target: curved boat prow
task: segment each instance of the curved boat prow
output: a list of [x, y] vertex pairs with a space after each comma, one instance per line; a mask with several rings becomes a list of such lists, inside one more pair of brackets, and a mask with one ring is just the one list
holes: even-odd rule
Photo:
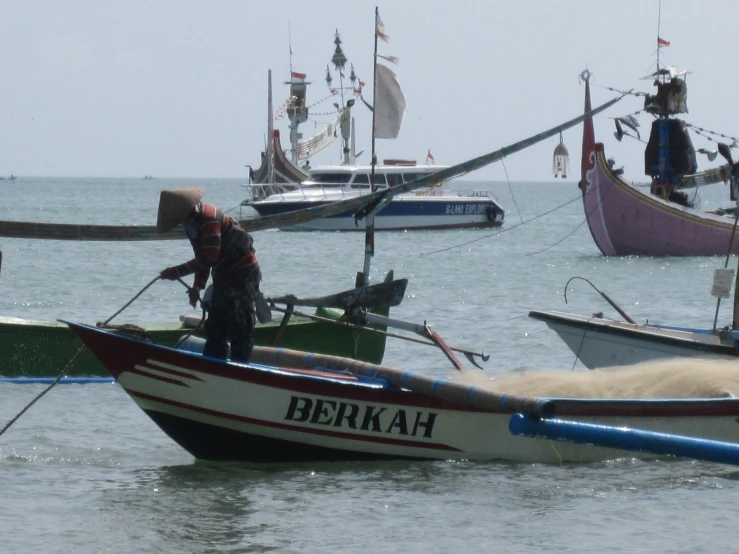
[[[595, 137], [593, 119], [590, 117], [583, 122], [583, 136], [581, 166], [581, 190], [585, 193], [586, 174], [588, 170], [592, 170], [594, 165], [595, 160], [593, 155], [595, 143]], [[590, 112], [592, 108], [589, 82], [591, 73], [586, 69], [581, 73], [580, 77], [585, 83], [585, 94], [584, 113]]]
[[[598, 146], [602, 151], [602, 144], [596, 146], [593, 118], [589, 117], [583, 121], [583, 133], [581, 167], [581, 179], [579, 185], [583, 196], [583, 205], [589, 230], [596, 245], [604, 256], [617, 254], [602, 225], [597, 224], [601, 221], [599, 192], [591, 181], [595, 179], [596, 151]], [[592, 111], [591, 96], [589, 82], [591, 75], [587, 69], [581, 73], [580, 77], [585, 83], [585, 90], [584, 113]]]

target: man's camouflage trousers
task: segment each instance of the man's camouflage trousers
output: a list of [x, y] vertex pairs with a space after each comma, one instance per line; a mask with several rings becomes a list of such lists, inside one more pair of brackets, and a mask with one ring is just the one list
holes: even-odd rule
[[230, 345], [230, 359], [237, 361], [248, 361], [253, 348], [253, 333], [255, 325], [255, 299], [259, 289], [260, 274], [258, 270], [232, 279], [227, 282], [214, 282], [212, 299], [205, 326], [206, 340], [204, 355], [219, 358], [228, 358]]

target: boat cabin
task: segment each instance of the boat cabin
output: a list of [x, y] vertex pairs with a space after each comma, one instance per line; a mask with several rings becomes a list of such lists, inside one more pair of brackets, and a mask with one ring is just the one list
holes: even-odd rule
[[[370, 165], [336, 165], [332, 166], [322, 166], [309, 170], [309, 178], [301, 184], [301, 188], [310, 188], [315, 187], [353, 190], [370, 189], [372, 168]], [[435, 173], [448, 167], [443, 165], [418, 165], [414, 162], [403, 160], [384, 160], [383, 164], [376, 165], [374, 169], [375, 184], [380, 188], [391, 187], [416, 180], [421, 177]]]
[[667, 67], [659, 69], [643, 79], [654, 79], [653, 85], [657, 88], [657, 93], [653, 95], [645, 94], [645, 103], [644, 107], [646, 112], [659, 116], [665, 116], [688, 113], [687, 102], [687, 86], [686, 77], [690, 72], [686, 70], [679, 69], [674, 67]]

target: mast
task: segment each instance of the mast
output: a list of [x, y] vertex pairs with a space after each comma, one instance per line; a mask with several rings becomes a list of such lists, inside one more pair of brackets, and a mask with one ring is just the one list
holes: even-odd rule
[[291, 64], [290, 81], [284, 83], [290, 86], [290, 96], [288, 100], [287, 114], [290, 122], [290, 128], [291, 160], [294, 165], [298, 165], [299, 159], [298, 144], [303, 135], [298, 132], [299, 125], [307, 121], [309, 109], [306, 105], [306, 98], [307, 86], [312, 83], [306, 81], [307, 75], [293, 71]]
[[[374, 45], [373, 64], [373, 98], [371, 148], [371, 171], [370, 176], [371, 192], [374, 193], [377, 188], [375, 182], [375, 169], [377, 161], [375, 145], [376, 143], [375, 130], [377, 107], [376, 101], [377, 97], [377, 59], [379, 10], [376, 5], [375, 12]], [[357, 278], [357, 286], [364, 285], [369, 285], [370, 279], [369, 275], [371, 259], [374, 255], [374, 210], [371, 210], [366, 218], [365, 245], [365, 253], [363, 271]]]
[[[353, 105], [354, 101], [353, 99], [345, 101], [344, 70], [346, 64], [348, 60], [343, 51], [341, 46], [342, 42], [337, 28], [334, 37], [335, 49], [331, 61], [339, 75], [339, 89], [341, 102], [340, 106], [335, 104], [341, 115], [341, 120], [339, 126], [342, 137], [342, 164], [347, 165], [351, 163], [350, 146], [350, 132], [351, 122], [345, 110]], [[354, 81], [356, 78], [352, 64], [351, 71], [352, 90], [354, 87]], [[330, 75], [327, 67], [327, 81], [330, 87]]]
[[290, 73], [290, 81], [283, 83], [290, 86], [290, 90], [287, 105], [287, 112], [290, 123], [289, 127], [291, 151], [290, 161], [297, 166], [299, 162], [298, 144], [303, 135], [298, 132], [299, 125], [308, 120], [308, 109], [306, 106], [306, 97], [307, 87], [310, 83], [306, 81], [307, 75], [293, 71], [292, 59], [293, 55], [291, 43], [291, 30], [289, 22], [288, 24], [289, 67]]
[[267, 182], [271, 184], [275, 182], [274, 153], [274, 129], [273, 106], [272, 89], [271, 68], [268, 72], [268, 137], [266, 153], [267, 163]]

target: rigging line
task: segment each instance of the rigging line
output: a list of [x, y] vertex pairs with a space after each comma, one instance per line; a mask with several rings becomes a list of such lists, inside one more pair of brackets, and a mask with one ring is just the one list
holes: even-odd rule
[[421, 256], [432, 255], [468, 245], [494, 236], [498, 236], [501, 234], [533, 221], [547, 215], [572, 203], [580, 199], [582, 195], [579, 195], [567, 202], [522, 222], [513, 226], [469, 241], [437, 250], [420, 254]]
[[[4, 433], [29, 409], [42, 397], [48, 392], [65, 377], [77, 359], [87, 347], [83, 344], [79, 348], [54, 381], [31, 401], [0, 430], [0, 436]], [[103, 323], [98, 323], [98, 326], [105, 327], [113, 318], [124, 310], [146, 290], [155, 282], [161, 278], [158, 276], [147, 284], [143, 289], [118, 311], [110, 317]]]
[[124, 306], [102, 323], [98, 325], [104, 327], [110, 322], [110, 321], [122, 312], [152, 285], [161, 278], [159, 275], [153, 279], [145, 286], [128, 302]]
[[508, 172], [505, 163], [504, 159], [502, 159], [501, 162], [503, 166], [511, 195], [512, 199], [520, 218], [523, 224], [523, 219], [522, 214], [517, 204], [512, 188]]
[[227, 214], [231, 212], [236, 210], [236, 209], [241, 207], [241, 204], [240, 204], [233, 207], [227, 209], [222, 212], [225, 214]]
[[[600, 85], [596, 83], [592, 83], [593, 88], [594, 87], [600, 88], [621, 94], [626, 95], [641, 96], [645, 96], [647, 93], [637, 91], [629, 90], [628, 91], [611, 87], [604, 85]], [[642, 109], [638, 111], [643, 111]], [[640, 112], [635, 112], [638, 113]]]
[[571, 371], [574, 371], [576, 365], [580, 358], [580, 354], [582, 350], [585, 340], [587, 332], [587, 328], [583, 331], [583, 335], [581, 340], [580, 345], [576, 354], [576, 357], [574, 361], [572, 366]]
[[526, 254], [526, 256], [531, 256], [540, 254], [562, 243], [573, 234], [588, 221], [586, 217], [581, 223], [576, 226], [572, 231], [553, 244], [545, 248], [538, 251]]
[[64, 377], [82, 352], [87, 348], [82, 344], [75, 354], [55, 380], [45, 389], [40, 393], [3, 427], [0, 431], [0, 436], [4, 433], [29, 409]]
[[553, 244], [541, 250], [525, 255], [527, 256], [536, 255], [544, 252], [562, 243], [579, 229], [584, 224], [588, 221], [590, 215], [595, 212], [596, 209], [599, 209], [603, 201], [611, 191], [609, 189], [599, 200], [596, 206], [590, 212], [586, 213], [586, 217], [570, 232], [561, 239]]
[[[730, 258], [733, 244], [737, 227], [739, 223], [739, 212], [738, 210], [734, 223], [727, 253], [725, 260], [724, 269], [728, 268], [728, 263]], [[719, 313], [720, 306], [721, 300], [721, 296], [717, 297], [717, 302], [713, 325], [713, 332], [716, 332], [717, 321]]]

